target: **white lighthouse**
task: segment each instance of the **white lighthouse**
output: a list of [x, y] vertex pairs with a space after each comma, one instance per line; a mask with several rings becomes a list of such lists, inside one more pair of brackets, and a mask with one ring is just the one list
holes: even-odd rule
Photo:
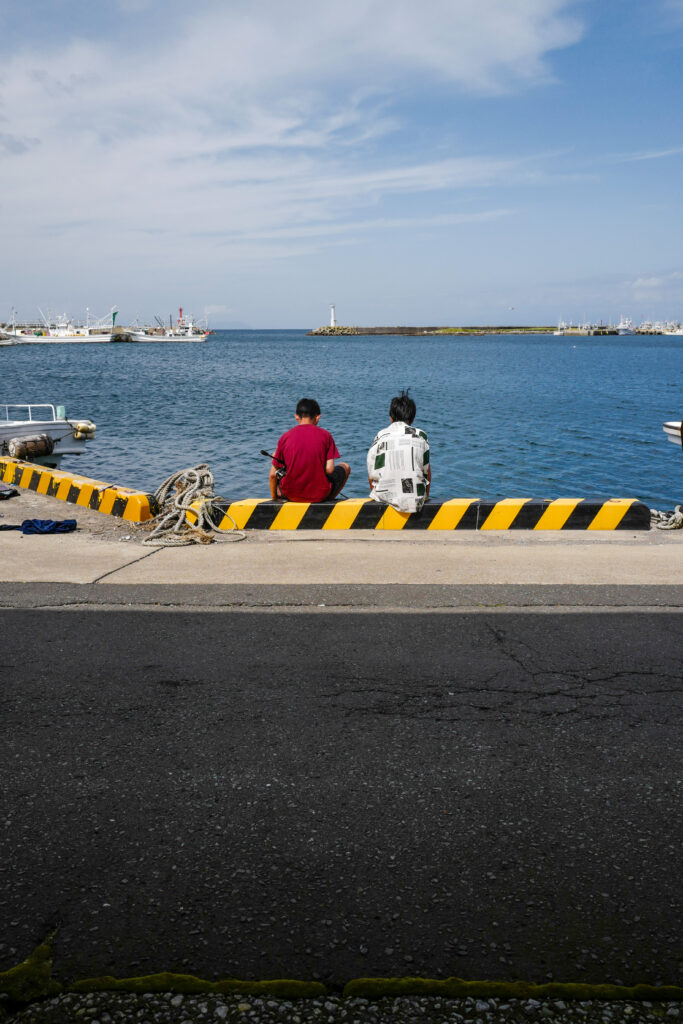
[[330, 328], [334, 328], [337, 326], [336, 322], [335, 313], [335, 305], [331, 303], [330, 324]]

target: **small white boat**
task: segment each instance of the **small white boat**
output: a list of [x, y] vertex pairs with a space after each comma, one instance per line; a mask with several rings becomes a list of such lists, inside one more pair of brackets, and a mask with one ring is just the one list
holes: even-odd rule
[[671, 442], [680, 446], [683, 444], [681, 432], [681, 428], [682, 426], [681, 421], [671, 421], [663, 424], [663, 429], [667, 437]]
[[666, 328], [661, 332], [667, 336], [683, 336], [683, 325], [679, 323], [680, 324], [675, 324], [667, 325]]
[[9, 404], [0, 406], [0, 454], [40, 464], [53, 468], [58, 468], [62, 458], [68, 455], [81, 455], [84, 449], [86, 441], [94, 437], [96, 426], [89, 420], [67, 418], [64, 406], [48, 404]]

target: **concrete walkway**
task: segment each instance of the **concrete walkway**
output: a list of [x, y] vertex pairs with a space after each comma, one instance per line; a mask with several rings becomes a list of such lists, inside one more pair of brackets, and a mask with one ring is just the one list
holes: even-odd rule
[[171, 549], [148, 548], [139, 543], [140, 534], [122, 533], [120, 540], [103, 539], [78, 532], [66, 535], [26, 536], [12, 532], [0, 534], [0, 581], [123, 584], [380, 584], [447, 585], [480, 584], [602, 585], [677, 585], [683, 580], [683, 531], [652, 531], [645, 533], [510, 533], [378, 534], [374, 531], [330, 532], [325, 535], [252, 533], [240, 543], [219, 541], [213, 544]]

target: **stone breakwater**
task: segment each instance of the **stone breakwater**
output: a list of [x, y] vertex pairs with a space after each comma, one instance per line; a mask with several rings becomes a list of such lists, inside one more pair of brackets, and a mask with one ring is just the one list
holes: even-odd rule
[[322, 326], [308, 332], [309, 336], [387, 335], [426, 335], [437, 334], [442, 329], [437, 327], [388, 327]]
[[12, 1024], [114, 1024], [135, 1021], [144, 1024], [246, 1024], [338, 1024], [465, 1024], [528, 1024], [544, 1022], [595, 1024], [659, 1024], [678, 1021], [682, 1017], [680, 1004], [675, 1002], [534, 1000], [474, 999], [451, 999], [416, 996], [371, 1000], [333, 996], [302, 1000], [290, 1000], [244, 996], [188, 995], [168, 993], [142, 994], [101, 992], [82, 995], [69, 993], [31, 1005], [10, 1017], [0, 1006], [0, 1021]]
[[405, 335], [409, 336], [450, 335], [479, 336], [495, 334], [553, 334], [553, 328], [548, 326], [478, 326], [456, 327], [422, 326], [415, 327], [397, 326], [365, 327], [339, 325], [334, 327], [330, 326], [322, 326], [308, 332], [308, 336], [368, 336]]

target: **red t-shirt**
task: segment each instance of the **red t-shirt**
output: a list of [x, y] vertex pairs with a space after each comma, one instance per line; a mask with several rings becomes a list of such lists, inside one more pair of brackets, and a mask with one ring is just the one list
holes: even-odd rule
[[[339, 454], [331, 434], [324, 429], [313, 424], [300, 424], [280, 436], [274, 457], [285, 462], [286, 473], [280, 482], [280, 489], [283, 495], [291, 501], [312, 502], [322, 501], [330, 495], [331, 483], [325, 472], [325, 465], [328, 460], [338, 458]], [[274, 459], [272, 464], [277, 469], [282, 468], [279, 462]]]

